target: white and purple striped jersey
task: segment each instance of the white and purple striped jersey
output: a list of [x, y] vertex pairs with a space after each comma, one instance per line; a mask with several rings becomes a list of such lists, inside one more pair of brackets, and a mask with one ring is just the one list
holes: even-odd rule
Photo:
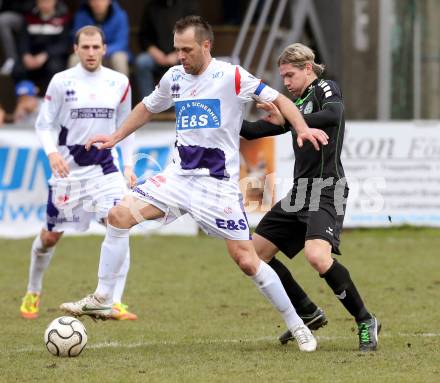
[[[57, 151], [65, 158], [70, 170], [69, 179], [88, 179], [119, 171], [117, 152], [115, 148], [102, 150], [92, 147], [90, 151], [86, 151], [84, 146], [88, 139], [97, 134], [111, 135], [131, 112], [131, 91], [129, 81], [125, 75], [105, 67], [100, 68], [93, 72], [87, 71], [79, 64], [74, 67], [58, 73], [53, 77], [49, 85], [36, 122], [37, 133], [42, 140], [46, 154]], [[132, 135], [120, 143], [124, 165], [132, 165], [132, 149], [134, 136]], [[45, 133], [56, 130], [57, 141], [55, 146], [53, 140], [47, 141]], [[56, 178], [52, 175], [51, 182]]]
[[158, 113], [169, 108], [174, 104], [176, 113], [176, 141], [172, 166], [179, 175], [210, 175], [216, 179], [238, 181], [239, 175], [239, 134], [245, 110], [245, 103], [251, 101], [253, 96], [257, 96], [265, 101], [272, 102], [277, 98], [279, 93], [256, 78], [239, 66], [213, 59], [207, 69], [201, 74], [196, 76], [186, 73], [181, 65], [170, 68], [165, 74], [154, 91], [142, 100], [144, 104], [151, 113]]

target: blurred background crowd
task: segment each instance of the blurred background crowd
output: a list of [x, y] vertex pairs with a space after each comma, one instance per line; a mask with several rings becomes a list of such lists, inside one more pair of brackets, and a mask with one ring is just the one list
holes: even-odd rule
[[[215, 35], [214, 56], [230, 57], [251, 0], [221, 0], [208, 2], [193, 0], [146, 0], [142, 1], [116, 0], [0, 0], [0, 124], [21, 122], [36, 112], [50, 80], [55, 73], [78, 63], [72, 49], [74, 33], [85, 24], [99, 25], [106, 35], [107, 51], [104, 64], [131, 77], [135, 102], [152, 91], [158, 78], [169, 67], [178, 63], [173, 49], [172, 28], [178, 17], [189, 14], [200, 14], [214, 26]], [[304, 0], [284, 0], [287, 5], [281, 20], [279, 35], [298, 26], [301, 30], [299, 40], [315, 48], [319, 60], [324, 60], [327, 68], [326, 77], [338, 80], [345, 95], [348, 119], [440, 119], [439, 105], [440, 89], [440, 46], [438, 17], [440, 13], [440, 0], [307, 0], [311, 17], [299, 17]], [[259, 17], [267, 7], [268, 13], [260, 43], [255, 48], [256, 60], [277, 14], [277, 7], [283, 0], [258, 0], [250, 28], [247, 33], [245, 47], [251, 38]], [[273, 66], [282, 47], [274, 44], [267, 67]], [[258, 63], [252, 60], [247, 69], [254, 73]], [[262, 77], [270, 83], [273, 79], [269, 73], [263, 73]]]

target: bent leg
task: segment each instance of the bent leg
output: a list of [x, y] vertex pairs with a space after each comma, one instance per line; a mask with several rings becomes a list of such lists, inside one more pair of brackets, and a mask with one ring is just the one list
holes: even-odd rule
[[303, 324], [303, 321], [299, 318], [286, 293], [277, 274], [264, 262], [259, 259], [251, 241], [237, 240], [239, 241], [226, 240], [227, 248], [230, 255], [244, 273], [250, 277], [261, 292], [281, 314], [286, 322], [287, 326], [291, 328], [296, 325]]
[[279, 250], [277, 246], [262, 236], [255, 233], [252, 240], [254, 244], [258, 256], [272, 267], [272, 268], [277, 274], [280, 279], [285, 290], [291, 302], [300, 316], [307, 316], [315, 313], [318, 308], [316, 304], [312, 302], [300, 285], [298, 284], [289, 270], [284, 264], [275, 257], [275, 255]]
[[98, 284], [94, 294], [91, 294], [80, 300], [75, 302], [67, 302], [60, 305], [60, 309], [68, 314], [76, 316], [87, 315], [97, 318], [102, 318], [104, 319], [112, 317], [112, 302], [115, 286], [129, 248], [129, 231], [131, 227], [145, 220], [150, 220], [163, 217], [165, 213], [151, 204], [144, 202], [128, 194], [119, 204], [110, 209], [108, 214], [106, 235], [102, 243], [98, 274]]
[[333, 262], [333, 257], [332, 259], [331, 252], [332, 248], [330, 243], [328, 241], [321, 239], [310, 239], [306, 240], [304, 250], [306, 258], [313, 268], [321, 274], [323, 274], [329, 269]]
[[22, 301], [20, 308], [21, 316], [26, 319], [34, 319], [38, 317], [39, 313], [40, 293], [41, 295], [43, 277], [45, 271], [49, 265], [54, 253], [54, 249], [56, 244], [63, 234], [62, 232], [50, 232], [44, 229], [42, 229], [40, 234], [37, 235], [33, 242], [31, 250], [31, 255], [28, 280], [27, 291]]
[[228, 251], [230, 255], [246, 275], [250, 276], [253, 281], [262, 294], [266, 297], [282, 316], [287, 326], [297, 340], [300, 351], [315, 351], [317, 346], [316, 340], [310, 331], [304, 324], [303, 320], [297, 314], [285, 291], [279, 278], [273, 269], [264, 262], [259, 259], [256, 253], [251, 241], [237, 240], [238, 241], [226, 240]]
[[312, 239], [306, 241], [305, 248], [305, 254], [308, 261], [319, 273], [322, 278], [324, 278], [336, 296], [351, 315], [355, 318], [357, 322], [364, 321], [372, 318], [365, 306], [359, 293], [351, 278], [349, 271], [341, 264], [331, 257], [331, 246], [329, 242], [321, 239]]
[[106, 235], [102, 244], [98, 275], [99, 280], [95, 295], [98, 299], [105, 303], [112, 303], [115, 285], [122, 266], [129, 250], [129, 232], [130, 228], [145, 220], [150, 220], [160, 218], [164, 216], [164, 212], [154, 206], [140, 200], [130, 195], [128, 195], [117, 205], [112, 208], [109, 212], [107, 220], [107, 228]]
[[271, 261], [279, 250], [277, 246], [268, 240], [264, 237], [256, 233], [252, 234], [252, 242], [254, 246], [259, 258], [267, 263]]

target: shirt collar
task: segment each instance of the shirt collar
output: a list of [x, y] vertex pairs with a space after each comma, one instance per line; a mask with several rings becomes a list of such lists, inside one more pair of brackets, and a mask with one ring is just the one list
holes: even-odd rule
[[313, 82], [309, 84], [300, 97], [301, 99], [305, 98], [308, 94], [313, 88], [313, 87], [317, 85], [319, 81], [319, 78], [316, 78]]

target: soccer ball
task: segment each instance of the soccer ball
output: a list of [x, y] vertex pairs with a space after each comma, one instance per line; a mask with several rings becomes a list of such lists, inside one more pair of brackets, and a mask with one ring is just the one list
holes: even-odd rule
[[63, 316], [55, 319], [50, 323], [45, 332], [44, 337], [44, 341], [47, 348], [50, 353], [56, 356], [65, 357], [71, 357], [78, 356], [82, 351], [86, 345], [87, 341], [87, 333], [85, 327], [78, 319], [67, 316]]

